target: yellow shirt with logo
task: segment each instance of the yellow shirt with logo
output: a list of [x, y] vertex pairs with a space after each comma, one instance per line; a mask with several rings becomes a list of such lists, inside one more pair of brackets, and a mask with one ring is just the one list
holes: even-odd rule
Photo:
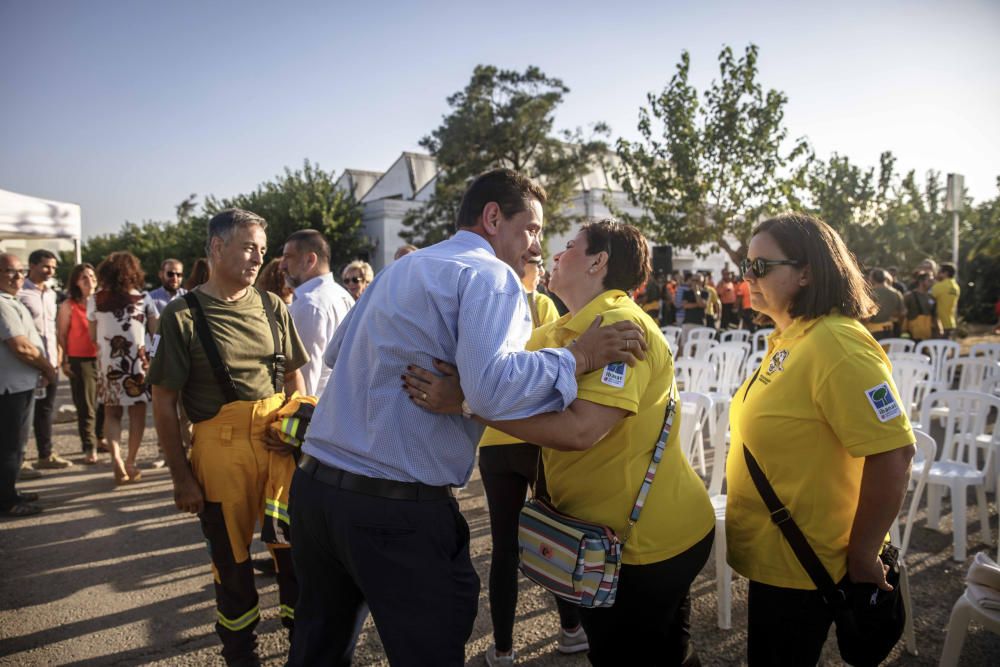
[[[622, 409], [629, 413], [602, 440], [585, 452], [565, 452], [542, 448], [547, 486], [553, 503], [561, 511], [578, 518], [611, 526], [621, 538], [626, 534], [627, 521], [648, 468], [656, 441], [661, 433], [668, 399], [677, 394], [673, 382], [673, 359], [657, 324], [624, 291], [608, 290], [597, 297], [574, 316], [568, 314], [553, 323], [537, 328], [526, 347], [530, 350], [565, 346], [582, 334], [599, 314], [603, 316], [602, 326], [628, 320], [643, 328], [648, 345], [647, 358], [632, 368], [618, 363], [579, 377], [577, 398]], [[693, 546], [714, 529], [714, 513], [703, 482], [686, 461], [679, 447], [680, 417], [677, 413], [659, 468], [637, 523], [625, 547], [622, 561], [628, 564], [649, 564], [672, 558]]]
[[865, 457], [913, 444], [914, 436], [892, 380], [890, 363], [881, 347], [859, 321], [835, 314], [811, 320], [796, 319], [787, 331], [773, 333], [768, 340], [768, 352], [757, 373], [745, 381], [733, 398], [730, 414], [731, 445], [727, 461], [727, 493], [726, 526], [728, 560], [733, 569], [752, 580], [779, 587], [811, 590], [815, 587], [769, 514], [748, 472], [743, 451], [745, 443], [834, 581], [845, 577], [847, 548], [858, 499]]
[[956, 315], [958, 302], [960, 294], [960, 288], [955, 278], [947, 278], [937, 282], [931, 287], [930, 292], [936, 301], [937, 315], [943, 329], [953, 329], [957, 327]]

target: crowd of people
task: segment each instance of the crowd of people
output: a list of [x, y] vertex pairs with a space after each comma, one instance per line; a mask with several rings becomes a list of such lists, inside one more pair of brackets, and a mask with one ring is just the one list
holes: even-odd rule
[[[876, 339], [905, 336], [917, 342], [934, 338], [952, 338], [957, 324], [957, 309], [961, 290], [956, 278], [956, 267], [950, 263], [937, 264], [933, 259], [926, 259], [915, 268], [905, 283], [900, 281], [900, 271], [895, 267], [870, 269], [866, 276], [879, 310], [864, 322]], [[757, 331], [759, 311], [752, 306], [749, 286], [742, 272], [734, 272], [725, 267], [716, 283], [711, 270], [660, 272], [635, 291], [635, 298], [651, 316], [663, 326], [677, 325], [683, 328], [708, 327], [724, 330], [740, 328]]]
[[[462, 198], [454, 237], [421, 250], [405, 245], [378, 275], [361, 259], [333, 274], [330, 247], [321, 232], [294, 232], [268, 263], [267, 221], [247, 210], [223, 210], [208, 222], [207, 255], [187, 275], [178, 259], [163, 260], [157, 289], [147, 292], [139, 259], [126, 251], [71, 269], [62, 304], [48, 283], [58, 266], [54, 253], [35, 251], [25, 271], [16, 255], [0, 253], [0, 417], [12, 426], [0, 434], [0, 511], [11, 517], [41, 512], [37, 496], [16, 490], [29, 431], [33, 423], [40, 469], [72, 465], [52, 451], [51, 424], [58, 371], [69, 377], [85, 464], [95, 464], [103, 448], [110, 454], [116, 484], [134, 484], [143, 478], [136, 462], [148, 404], [152, 405], [160, 455], [169, 467], [177, 509], [197, 515], [209, 548], [216, 600], [216, 629], [227, 665], [259, 665], [254, 629], [261, 618], [249, 549], [257, 528], [274, 561], [282, 623], [289, 629], [289, 665], [349, 664], [362, 623], [371, 613], [391, 664], [463, 665], [481, 588], [469, 554], [470, 534], [453, 492], [467, 484], [477, 459], [486, 494], [492, 541], [488, 598], [494, 640], [485, 656], [489, 665], [515, 665], [519, 512], [527, 494], [547, 498], [560, 513], [606, 525], [624, 540], [616, 602], [609, 608], [578, 607], [557, 598], [560, 652], [586, 652], [592, 664], [699, 664], [690, 627], [690, 587], [712, 550], [716, 514], [702, 481], [679, 450], [679, 428], [669, 428], [678, 397], [672, 355], [659, 327], [773, 328], [766, 357], [732, 398], [726, 517], [728, 562], [750, 580], [748, 664], [816, 664], [833, 616], [775, 524], [748, 467], [755, 459], [833, 579], [888, 588], [880, 548], [903, 499], [914, 437], [877, 338], [905, 333], [917, 339], [952, 334], [958, 291], [953, 265], [921, 265], [903, 294], [891, 270], [862, 270], [835, 231], [814, 217], [788, 213], [757, 225], [739, 271], [652, 274], [649, 247], [637, 228], [609, 219], [588, 222], [554, 257], [547, 276], [540, 256], [546, 194], [540, 184], [502, 168], [476, 178]], [[668, 439], [640, 519], [629, 517], [662, 434]], [[122, 456], [122, 418], [127, 410], [130, 434]]]

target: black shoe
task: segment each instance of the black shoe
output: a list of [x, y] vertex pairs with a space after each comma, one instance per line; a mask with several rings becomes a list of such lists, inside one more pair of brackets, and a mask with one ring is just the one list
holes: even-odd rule
[[253, 558], [252, 563], [253, 569], [266, 576], [276, 576], [276, 569], [274, 561], [271, 557]]
[[20, 502], [35, 502], [39, 500], [39, 494], [34, 492], [20, 492], [20, 490], [17, 494]]

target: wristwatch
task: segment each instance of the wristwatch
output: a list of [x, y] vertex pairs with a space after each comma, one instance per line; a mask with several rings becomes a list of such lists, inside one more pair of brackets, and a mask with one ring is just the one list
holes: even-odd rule
[[461, 406], [462, 414], [464, 418], [469, 419], [473, 418], [473, 412], [467, 401], [463, 399]]

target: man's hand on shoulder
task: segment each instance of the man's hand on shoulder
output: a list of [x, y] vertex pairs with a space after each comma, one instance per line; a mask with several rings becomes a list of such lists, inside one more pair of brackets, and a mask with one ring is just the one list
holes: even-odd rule
[[576, 360], [576, 372], [578, 376], [616, 362], [624, 362], [633, 367], [639, 361], [645, 359], [647, 346], [643, 329], [632, 321], [622, 321], [605, 327], [601, 326], [602, 316], [598, 315], [590, 326], [569, 348]]

